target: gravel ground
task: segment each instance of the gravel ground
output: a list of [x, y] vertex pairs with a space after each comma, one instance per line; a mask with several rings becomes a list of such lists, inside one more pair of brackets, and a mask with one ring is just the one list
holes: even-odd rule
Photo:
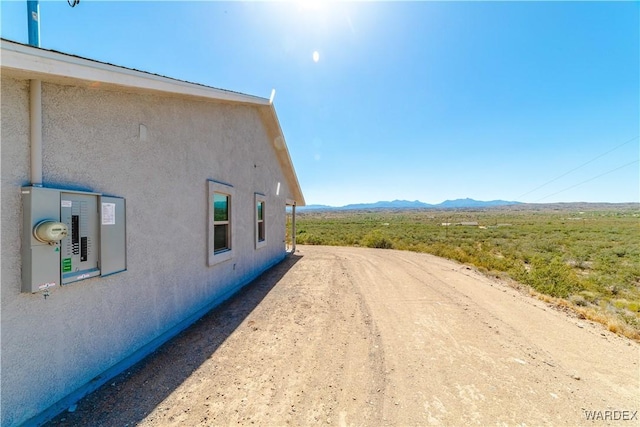
[[50, 422], [49, 426], [90, 426], [337, 425], [342, 426], [485, 425], [639, 425], [638, 420], [613, 420], [614, 416], [630, 418], [640, 409], [640, 345], [606, 331], [601, 325], [570, 316], [461, 264], [424, 254], [378, 249], [301, 246], [298, 252], [257, 279], [236, 297], [214, 310], [148, 358], [81, 401], [74, 412], [65, 412]]

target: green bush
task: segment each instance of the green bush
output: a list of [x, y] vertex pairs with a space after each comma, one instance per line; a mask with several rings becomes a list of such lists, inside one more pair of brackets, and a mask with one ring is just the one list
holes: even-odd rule
[[304, 234], [302, 235], [298, 235], [296, 238], [297, 243], [301, 244], [316, 245], [322, 245], [326, 244], [325, 240], [318, 236], [316, 236], [312, 234]]
[[381, 230], [373, 230], [365, 235], [361, 241], [361, 244], [365, 246], [370, 248], [391, 249], [393, 248], [393, 242], [383, 234]]
[[525, 283], [531, 286], [539, 292], [555, 297], [566, 298], [578, 290], [577, 282], [575, 274], [571, 268], [557, 259], [550, 262], [539, 260], [533, 263], [531, 270], [525, 277]]

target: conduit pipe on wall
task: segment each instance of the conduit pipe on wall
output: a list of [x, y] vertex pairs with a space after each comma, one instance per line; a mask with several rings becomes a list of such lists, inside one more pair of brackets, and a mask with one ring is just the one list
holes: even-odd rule
[[42, 90], [41, 80], [30, 80], [30, 101], [29, 105], [30, 115], [30, 178], [32, 186], [42, 186], [42, 177], [43, 173], [42, 160]]

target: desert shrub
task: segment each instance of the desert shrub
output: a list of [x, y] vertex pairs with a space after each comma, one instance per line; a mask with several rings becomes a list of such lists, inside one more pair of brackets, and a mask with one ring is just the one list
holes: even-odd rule
[[372, 248], [389, 249], [393, 248], [393, 242], [388, 238], [379, 230], [373, 230], [365, 235], [361, 241], [361, 244], [367, 247]]
[[588, 302], [590, 303], [597, 304], [599, 303], [599, 293], [594, 292], [592, 291], [585, 290], [578, 293], [583, 298]]
[[630, 301], [627, 306], [627, 309], [631, 311], [636, 313], [640, 313], [640, 302], [636, 301]]
[[581, 295], [577, 294], [578, 295], [572, 295], [569, 299], [572, 303], [578, 306], [588, 306], [589, 304], [587, 300]]
[[316, 245], [322, 245], [327, 243], [321, 237], [311, 234], [304, 233], [306, 234], [298, 235], [296, 239], [297, 243], [301, 244]]
[[574, 271], [567, 265], [556, 259], [550, 262], [541, 261], [537, 261], [533, 263], [531, 270], [525, 277], [525, 283], [531, 286], [539, 292], [555, 297], [566, 298], [578, 290], [577, 282]]

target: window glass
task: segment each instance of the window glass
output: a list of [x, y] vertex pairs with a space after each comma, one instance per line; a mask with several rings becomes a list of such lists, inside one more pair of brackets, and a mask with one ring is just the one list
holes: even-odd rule
[[222, 193], [214, 193], [213, 197], [214, 217], [214, 253], [225, 251], [230, 249], [229, 232], [229, 210], [230, 196]]
[[214, 227], [214, 252], [217, 252], [229, 249], [228, 240], [228, 224], [215, 224]]
[[266, 198], [263, 194], [255, 193], [255, 244], [256, 250], [266, 246], [266, 214], [265, 212]]
[[265, 240], [264, 235], [264, 222], [262, 221], [258, 223], [258, 241], [263, 241]]
[[214, 221], [228, 221], [228, 196], [223, 194], [218, 193], [214, 193]]

